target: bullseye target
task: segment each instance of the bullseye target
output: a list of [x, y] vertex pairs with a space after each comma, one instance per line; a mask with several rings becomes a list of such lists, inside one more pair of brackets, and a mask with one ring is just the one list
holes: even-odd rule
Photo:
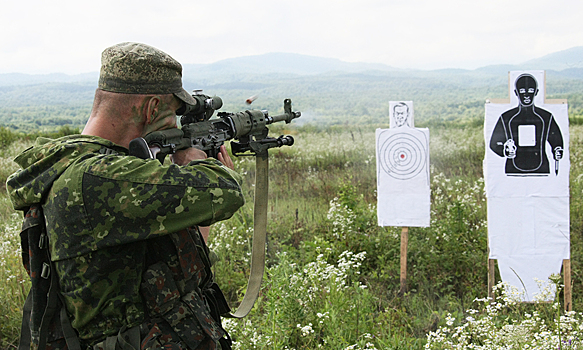
[[427, 159], [427, 151], [424, 142], [413, 135], [405, 133], [401, 133], [388, 136], [381, 145], [379, 154], [381, 167], [385, 173], [394, 178], [400, 180], [405, 180], [413, 178], [422, 172], [426, 165]]

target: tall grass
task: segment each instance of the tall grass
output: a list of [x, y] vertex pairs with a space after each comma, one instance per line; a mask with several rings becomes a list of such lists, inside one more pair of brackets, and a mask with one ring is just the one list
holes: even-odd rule
[[[447, 326], [451, 319], [466, 320], [477, 299], [487, 295], [487, 249], [486, 208], [482, 170], [484, 144], [481, 127], [430, 128], [432, 209], [431, 228], [410, 228], [408, 263], [408, 292], [399, 295], [399, 262], [400, 228], [384, 228], [376, 226], [376, 174], [374, 129], [366, 127], [325, 129], [307, 127], [289, 130], [277, 129], [274, 134], [292, 133], [296, 140], [294, 146], [270, 151], [270, 189], [267, 266], [260, 297], [250, 315], [242, 320], [227, 320], [226, 327], [230, 330], [237, 349], [422, 349], [427, 342], [427, 334]], [[251, 240], [254, 163], [252, 158], [234, 158], [236, 168], [245, 174], [244, 186], [247, 203], [232, 219], [213, 225], [210, 246], [220, 258], [213, 267], [218, 282], [234, 307], [241, 300], [249, 271]], [[0, 274], [0, 313], [5, 315], [0, 324], [1, 348], [14, 346], [18, 332], [19, 311], [27, 285], [19, 261], [18, 216], [12, 213], [5, 198], [0, 212], [5, 224], [2, 234], [2, 270]], [[583, 189], [583, 126], [575, 126], [571, 128], [572, 195], [571, 207], [573, 279], [575, 286], [581, 285], [581, 241], [583, 237], [581, 193]], [[27, 144], [14, 145], [4, 149], [1, 160], [6, 162]], [[575, 287], [573, 297], [575, 308], [583, 302], [581, 290]], [[6, 165], [1, 171], [0, 176], [6, 176], [15, 169]], [[548, 320], [556, 313], [540, 312]]]
[[16, 344], [20, 331], [20, 325], [22, 314], [22, 307], [30, 286], [27, 273], [22, 266], [19, 232], [22, 222], [22, 215], [14, 211], [6, 194], [5, 184], [7, 176], [19, 168], [12, 160], [16, 155], [31, 145], [31, 141], [23, 141], [21, 142], [13, 142], [0, 149], [0, 174], [2, 191], [0, 197], [0, 348], [11, 348]]
[[[303, 133], [298, 131], [294, 148], [272, 152], [272, 184], [268, 254], [268, 270], [263, 291], [255, 311], [244, 321], [228, 321], [238, 348], [314, 348], [347, 349], [422, 348], [426, 341], [426, 334], [446, 325], [451, 317], [464, 320], [478, 298], [487, 295], [487, 239], [486, 202], [482, 172], [484, 149], [482, 127], [453, 129], [431, 128], [432, 219], [430, 228], [410, 228], [408, 263], [408, 293], [399, 296], [399, 228], [380, 228], [376, 226], [376, 186], [374, 148], [374, 129], [365, 129]], [[244, 268], [231, 270], [232, 265], [247, 266], [251, 233], [247, 229], [251, 212], [248, 207], [230, 221], [215, 227], [212, 245], [223, 259], [214, 267], [219, 282], [228, 292], [234, 305], [241, 298], [243, 285], [233, 281], [244, 281]], [[353, 287], [338, 292], [335, 282], [314, 272], [311, 267], [326, 262], [330, 271], [338, 268], [340, 259], [347, 253], [364, 254], [365, 258], [352, 271], [356, 274], [345, 278], [345, 284]], [[323, 317], [332, 309], [344, 315], [340, 325]], [[574, 260], [581, 250], [581, 238], [572, 237], [572, 248]], [[575, 127], [571, 130], [575, 144], [580, 142], [582, 128]], [[580, 290], [574, 288], [574, 304], [579, 305], [582, 300]], [[573, 165], [573, 179], [581, 179], [581, 167]], [[579, 275], [579, 265], [573, 260], [573, 276]], [[254, 171], [246, 160], [243, 166], [249, 175]], [[300, 281], [311, 288], [299, 288], [295, 281]], [[573, 197], [573, 207], [578, 208], [580, 200]], [[541, 304], [535, 307], [548, 311], [549, 305]], [[575, 287], [581, 281], [574, 277]], [[352, 308], [347, 310], [346, 299]], [[338, 335], [332, 340], [328, 334]]]

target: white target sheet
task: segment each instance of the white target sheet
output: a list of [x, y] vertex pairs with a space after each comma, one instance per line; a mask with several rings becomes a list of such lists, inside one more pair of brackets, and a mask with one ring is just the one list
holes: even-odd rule
[[376, 129], [376, 138], [377, 182], [377, 217], [379, 226], [424, 227], [428, 227], [430, 223], [430, 193], [429, 170], [429, 130], [409, 127], [399, 127], [390, 129]]
[[566, 103], [547, 101], [545, 97], [545, 71], [511, 71], [509, 75], [509, 100], [502, 103], [486, 103], [484, 135], [486, 143], [484, 163], [484, 173], [488, 203], [488, 227], [489, 259], [497, 259], [502, 280], [517, 288], [521, 293], [522, 301], [533, 301], [548, 284], [548, 278], [553, 273], [560, 273], [563, 259], [570, 259], [570, 233], [569, 184], [570, 171], [568, 107]]

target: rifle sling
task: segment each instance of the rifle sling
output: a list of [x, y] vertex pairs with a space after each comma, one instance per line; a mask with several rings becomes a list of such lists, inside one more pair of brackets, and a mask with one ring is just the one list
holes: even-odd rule
[[248, 284], [243, 300], [235, 312], [227, 315], [227, 317], [238, 318], [243, 318], [251, 311], [259, 294], [265, 266], [266, 229], [267, 223], [268, 197], [268, 155], [266, 149], [263, 155], [257, 154], [256, 159], [255, 200], [254, 201], [254, 230], [252, 247], [251, 268]]

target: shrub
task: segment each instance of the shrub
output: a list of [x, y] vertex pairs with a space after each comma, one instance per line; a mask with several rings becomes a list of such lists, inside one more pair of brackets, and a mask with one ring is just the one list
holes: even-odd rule
[[494, 289], [495, 299], [485, 298], [476, 300], [480, 310], [472, 309], [467, 310], [465, 319], [458, 320], [450, 315], [446, 318], [446, 324], [435, 331], [428, 334], [425, 348], [435, 350], [458, 349], [462, 350], [471, 349], [487, 350], [495, 349], [580, 349], [583, 345], [583, 313], [567, 312], [561, 316], [561, 307], [559, 301], [549, 304], [541, 301], [531, 305], [517, 302], [521, 299], [515, 287], [511, 288], [503, 283], [499, 283]]

